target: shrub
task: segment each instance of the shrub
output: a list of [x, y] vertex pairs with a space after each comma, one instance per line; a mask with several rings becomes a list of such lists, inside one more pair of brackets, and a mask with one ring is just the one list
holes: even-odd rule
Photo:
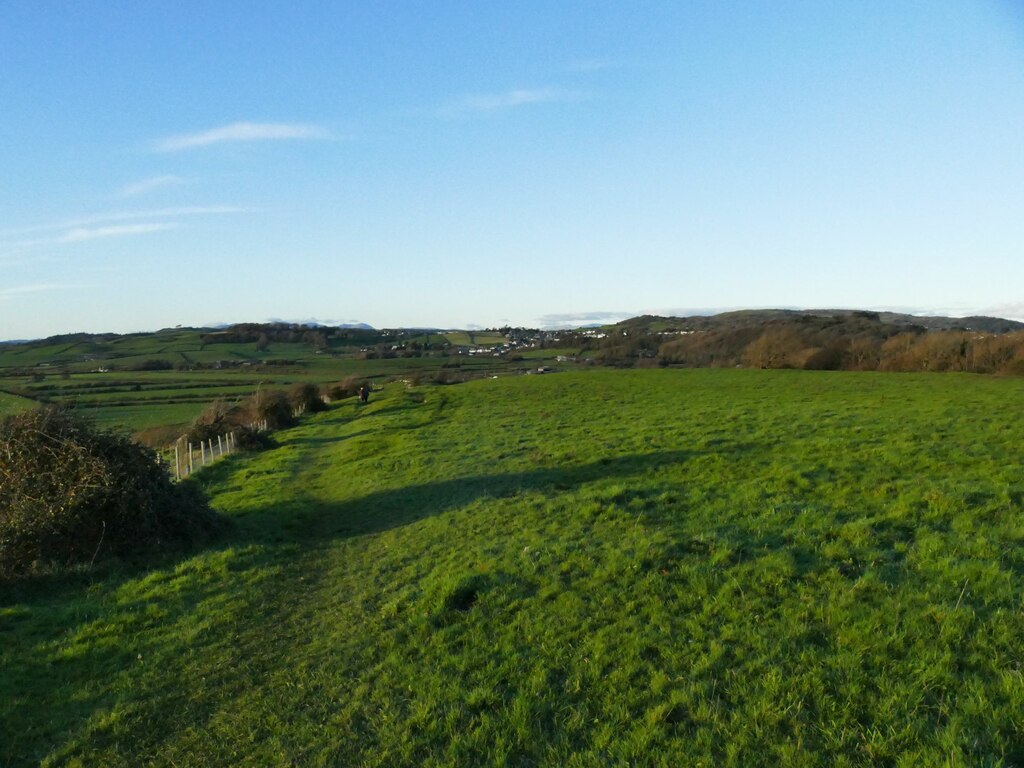
[[294, 385], [290, 393], [290, 399], [293, 409], [312, 413], [321, 411], [327, 408], [316, 385], [311, 383], [299, 383]]
[[0, 421], [0, 578], [28, 572], [36, 563], [65, 565], [94, 561], [99, 554], [132, 555], [150, 550], [198, 543], [225, 527], [223, 521], [210, 510], [200, 492], [191, 484], [174, 484], [151, 451], [122, 435], [99, 430], [70, 411], [48, 407], [12, 416]]
[[276, 444], [268, 433], [262, 432], [248, 425], [239, 427], [234, 430], [234, 435], [235, 445], [238, 450], [247, 451], [261, 451], [272, 447]]
[[206, 441], [236, 430], [247, 423], [248, 419], [243, 406], [232, 404], [223, 399], [218, 399], [208, 405], [203, 411], [193, 422], [186, 434], [186, 440], [194, 442]]
[[295, 423], [292, 406], [285, 392], [278, 390], [271, 390], [258, 393], [254, 395], [246, 401], [245, 407], [253, 421], [266, 420], [268, 429], [275, 429], [289, 427]]
[[148, 359], [127, 368], [128, 370], [139, 371], [161, 371], [173, 369], [173, 364], [169, 361], [161, 359]]
[[222, 399], [210, 403], [196, 419], [182, 439], [186, 442], [198, 443], [207, 441], [229, 433], [233, 433], [237, 449], [245, 451], [258, 451], [271, 447], [275, 444], [268, 434], [258, 431], [250, 422], [263, 418], [258, 415], [254, 397], [242, 404], [232, 404]]
[[463, 383], [471, 379], [470, 374], [442, 368], [435, 372], [432, 379], [434, 383], [444, 385]]
[[357, 395], [360, 389], [364, 384], [365, 380], [357, 376], [353, 375], [347, 377], [342, 381], [328, 388], [327, 393], [332, 400], [338, 400], [343, 399]]
[[840, 343], [833, 343], [828, 346], [811, 351], [806, 358], [803, 365], [804, 369], [811, 370], [842, 370], [846, 357], [845, 347]]

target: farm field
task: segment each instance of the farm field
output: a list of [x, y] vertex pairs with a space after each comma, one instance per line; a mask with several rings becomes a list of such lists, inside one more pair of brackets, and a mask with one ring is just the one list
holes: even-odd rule
[[477, 380], [451, 387], [386, 383], [366, 407], [344, 402], [275, 435], [279, 447], [261, 454], [232, 456], [195, 476], [234, 527], [226, 542], [143, 568], [124, 563], [0, 586], [0, 765], [290, 765], [1024, 766], [1024, 486], [1020, 458], [1024, 424], [1012, 416], [1024, 393], [1024, 380], [952, 374], [889, 374], [718, 369], [595, 371]]
[[[305, 342], [273, 342], [259, 350], [254, 343], [209, 341], [220, 334], [191, 329], [175, 329], [154, 333], [117, 336], [71, 336], [24, 344], [0, 345], [0, 392], [7, 390], [0, 403], [0, 413], [37, 402], [58, 403], [80, 410], [101, 425], [119, 427], [143, 437], [144, 432], [161, 428], [161, 434], [184, 428], [214, 399], [242, 400], [260, 387], [287, 389], [295, 384], [309, 382], [325, 387], [353, 376], [378, 384], [394, 379], [411, 377], [429, 380], [442, 375], [450, 380], [521, 371], [530, 367], [536, 359], [553, 363], [556, 352], [536, 348], [529, 363], [467, 354], [435, 349], [422, 354], [422, 345], [499, 345], [505, 337], [495, 332], [461, 332], [437, 333], [360, 331], [355, 339], [318, 349]], [[393, 349], [408, 344], [415, 354]], [[376, 351], [369, 358], [365, 351], [371, 347]]]
[[34, 407], [35, 403], [26, 398], [0, 391], [0, 417], [15, 413], [28, 408]]

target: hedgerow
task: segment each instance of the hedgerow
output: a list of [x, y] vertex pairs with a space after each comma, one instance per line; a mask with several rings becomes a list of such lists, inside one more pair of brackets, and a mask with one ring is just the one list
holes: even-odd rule
[[198, 543], [221, 529], [223, 522], [208, 506], [202, 494], [190, 484], [175, 484], [150, 450], [119, 434], [101, 430], [72, 412], [47, 406], [0, 420], [0, 578], [15, 576], [39, 566], [91, 563], [103, 555], [134, 555], [154, 550]]

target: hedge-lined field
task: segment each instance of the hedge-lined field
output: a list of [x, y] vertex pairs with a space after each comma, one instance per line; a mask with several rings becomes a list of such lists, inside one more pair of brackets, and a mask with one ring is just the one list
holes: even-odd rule
[[[29, 406], [36, 402], [59, 404], [80, 410], [103, 425], [119, 426], [145, 438], [142, 433], [160, 428], [168, 434], [181, 429], [215, 399], [242, 400], [261, 388], [287, 389], [299, 383], [314, 383], [325, 390], [353, 376], [379, 384], [399, 377], [452, 382], [474, 377], [525, 370], [535, 363], [459, 353], [458, 345], [497, 345], [505, 339], [500, 333], [433, 333], [358, 331], [352, 339], [332, 338], [327, 346], [318, 347], [309, 341], [270, 341], [266, 344], [226, 340], [243, 332], [217, 332], [206, 329], [176, 329], [144, 334], [99, 336], [75, 335], [21, 344], [0, 344], [0, 389], [11, 393], [0, 400], [0, 414], [15, 409], [21, 396]], [[537, 350], [537, 358], [552, 361], [555, 354]], [[341, 329], [326, 329], [330, 334], [345, 334]], [[316, 334], [307, 328], [302, 334]]]
[[390, 385], [363, 408], [347, 402], [276, 435], [280, 447], [259, 455], [233, 457], [200, 474], [215, 508], [236, 522], [229, 542], [146, 570], [108, 563], [96, 572], [18, 582], [0, 590], [0, 764], [169, 765], [1022, 765], [1024, 697], [1024, 488], [1019, 455], [1024, 426], [1014, 415], [1024, 380], [964, 376], [725, 370], [611, 371], [481, 380], [453, 387]]
[[30, 408], [34, 407], [35, 403], [30, 399], [0, 391], [0, 417], [11, 414]]

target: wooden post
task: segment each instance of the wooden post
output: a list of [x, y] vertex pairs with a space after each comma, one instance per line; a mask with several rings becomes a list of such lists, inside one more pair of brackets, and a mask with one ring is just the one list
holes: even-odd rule
[[219, 433], [218, 436], [218, 443], [219, 455], [223, 457], [224, 451], [221, 435]]
[[205, 466], [206, 461], [206, 457], [205, 442], [201, 440], [200, 442], [201, 456], [201, 466]]
[[214, 458], [215, 454], [214, 455], [212, 436], [209, 440], [209, 451], [211, 463]]
[[175, 457], [175, 476], [176, 480], [180, 481], [181, 477], [180, 465], [179, 452], [179, 448], [177, 440], [174, 445]]
[[188, 474], [191, 475], [194, 469], [193, 456], [193, 447], [190, 441], [187, 445], [188, 451]]

